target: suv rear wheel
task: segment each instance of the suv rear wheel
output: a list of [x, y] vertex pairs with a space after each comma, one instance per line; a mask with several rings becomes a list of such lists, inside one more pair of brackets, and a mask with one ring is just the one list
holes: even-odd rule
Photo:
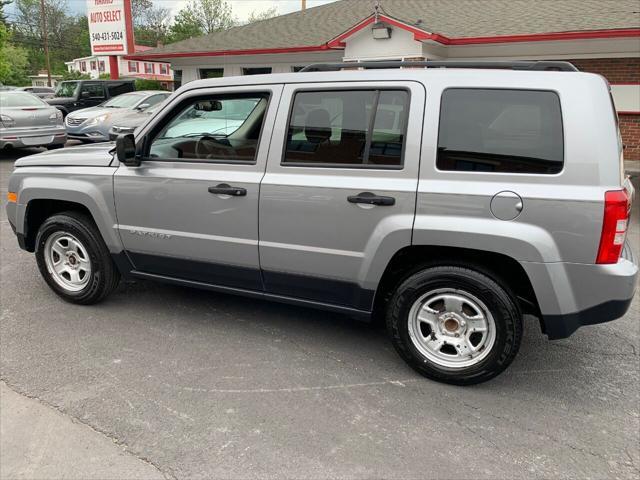
[[437, 266], [422, 270], [410, 276], [399, 285], [389, 303], [387, 314], [387, 326], [395, 348], [410, 366], [426, 377], [443, 382], [462, 385], [479, 383], [490, 379], [502, 372], [513, 360], [519, 348], [522, 335], [522, 315], [513, 295], [491, 278], [475, 270], [456, 266]]
[[39, 269], [46, 282], [54, 292], [67, 301], [80, 304], [91, 304], [99, 302], [118, 286], [119, 274], [97, 228], [91, 219], [81, 213], [73, 212], [66, 212], [47, 218], [39, 229], [36, 241], [36, 258]]

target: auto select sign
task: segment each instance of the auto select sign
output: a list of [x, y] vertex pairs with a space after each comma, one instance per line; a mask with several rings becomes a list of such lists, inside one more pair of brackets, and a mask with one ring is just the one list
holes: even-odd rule
[[130, 53], [127, 47], [127, 16], [126, 8], [130, 8], [130, 2], [125, 0], [87, 0], [87, 12], [92, 53], [94, 55], [121, 55]]

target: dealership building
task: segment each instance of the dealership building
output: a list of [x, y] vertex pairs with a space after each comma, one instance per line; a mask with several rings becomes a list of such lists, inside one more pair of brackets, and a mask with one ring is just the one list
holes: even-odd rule
[[128, 61], [170, 62], [177, 86], [196, 79], [267, 73], [292, 72], [312, 63], [399, 60], [411, 61], [432, 60], [568, 60], [581, 70], [603, 75], [610, 83], [625, 145], [625, 159], [640, 160], [640, 3], [636, 0], [455, 0], [340, 0], [328, 4], [140, 52], [129, 56]]

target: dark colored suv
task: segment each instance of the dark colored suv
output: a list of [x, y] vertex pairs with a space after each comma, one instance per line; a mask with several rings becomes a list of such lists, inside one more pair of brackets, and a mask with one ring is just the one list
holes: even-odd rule
[[45, 99], [50, 105], [54, 105], [62, 112], [65, 117], [69, 113], [78, 109], [90, 107], [98, 105], [111, 98], [124, 93], [131, 92], [135, 90], [134, 80], [75, 80], [73, 81], [64, 81], [58, 84], [55, 93], [55, 98]]

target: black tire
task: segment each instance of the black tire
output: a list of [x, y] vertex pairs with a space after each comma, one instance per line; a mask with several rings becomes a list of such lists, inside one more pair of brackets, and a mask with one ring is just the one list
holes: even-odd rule
[[[475, 270], [458, 266], [436, 266], [421, 270], [402, 281], [395, 291], [387, 307], [386, 324], [394, 346], [401, 357], [415, 370], [426, 377], [441, 382], [459, 385], [469, 385], [484, 382], [496, 376], [506, 369], [515, 357], [519, 349], [522, 337], [522, 315], [514, 296], [510, 291], [488, 276]], [[420, 352], [412, 340], [409, 330], [409, 313], [414, 303], [427, 293], [435, 290], [452, 288], [470, 294], [484, 303], [493, 318], [495, 325], [495, 340], [488, 354], [475, 365], [455, 368], [439, 365]]]
[[[54, 215], [45, 220], [39, 229], [36, 239], [36, 249], [35, 253], [38, 267], [43, 277], [49, 286], [55, 293], [68, 302], [86, 305], [98, 303], [116, 288], [120, 279], [120, 275], [98, 230], [91, 218], [79, 212], [70, 211]], [[48, 270], [44, 255], [45, 243], [50, 236], [59, 232], [71, 234], [81, 242], [87, 251], [91, 264], [91, 271], [89, 280], [86, 286], [79, 291], [69, 291], [59, 285]]]

